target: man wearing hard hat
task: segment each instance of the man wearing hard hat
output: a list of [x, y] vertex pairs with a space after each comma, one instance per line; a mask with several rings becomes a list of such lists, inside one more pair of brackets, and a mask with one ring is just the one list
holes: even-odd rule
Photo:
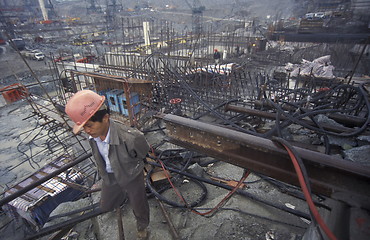
[[66, 105], [65, 111], [74, 122], [73, 132], [76, 134], [83, 128], [86, 133], [90, 135], [89, 142], [91, 146], [94, 158], [98, 168], [98, 171], [102, 179], [102, 184], [100, 206], [103, 211], [110, 211], [118, 207], [124, 202], [127, 196], [137, 221], [138, 238], [145, 240], [148, 236], [147, 228], [149, 224], [149, 206], [146, 194], [143, 171], [144, 164], [143, 160], [149, 150], [149, 146], [143, 134], [139, 131], [114, 120], [110, 119], [109, 110], [104, 103], [105, 97], [89, 90], [83, 90], [78, 92], [70, 99]]
[[219, 53], [218, 49], [214, 49], [214, 55], [213, 55], [215, 62], [215, 64], [219, 64], [219, 63], [221, 56], [220, 51]]

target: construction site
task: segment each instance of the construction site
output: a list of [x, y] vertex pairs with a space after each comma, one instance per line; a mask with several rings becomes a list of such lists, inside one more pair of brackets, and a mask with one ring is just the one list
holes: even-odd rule
[[66, 104], [77, 91], [90, 90], [104, 96], [111, 118], [141, 131], [150, 145], [150, 150], [145, 159], [144, 176], [150, 210], [149, 239], [226, 240], [230, 239], [253, 240], [366, 240], [370, 239], [370, 18], [370, 0], [259, 0], [206, 0], [154, 0], [150, 1], [96, 0], [0, 0], [0, 122], [1, 126], [0, 179], [0, 239], [86, 240], [137, 239], [135, 218], [129, 201], [111, 213], [99, 209], [101, 179], [88, 142], [89, 135], [83, 131], [77, 134], [72, 133], [73, 123], [65, 112]]

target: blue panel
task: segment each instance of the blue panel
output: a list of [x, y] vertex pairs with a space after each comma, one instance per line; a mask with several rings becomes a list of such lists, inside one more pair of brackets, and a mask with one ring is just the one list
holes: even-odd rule
[[120, 112], [119, 102], [118, 95], [122, 95], [123, 94], [123, 90], [118, 89], [114, 89], [108, 92], [107, 91], [107, 95], [108, 105], [111, 111]]
[[107, 93], [108, 91], [109, 93], [110, 89], [107, 89], [103, 90], [97, 91], [98, 94], [102, 96], [105, 96], [106, 100], [105, 98], [105, 104], [108, 106], [109, 105], [108, 100]]
[[[134, 107], [133, 112], [134, 115], [138, 113], [140, 111], [139, 96], [138, 94], [133, 92], [133, 93], [130, 94], [130, 105]], [[126, 97], [124, 93], [123, 93], [119, 95], [118, 94], [119, 105], [121, 113], [122, 114], [126, 116], [128, 116], [128, 110], [127, 106]]]

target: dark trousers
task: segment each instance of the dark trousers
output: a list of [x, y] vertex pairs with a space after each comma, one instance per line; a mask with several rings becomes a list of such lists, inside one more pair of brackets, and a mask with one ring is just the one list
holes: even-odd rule
[[115, 181], [113, 173], [108, 176], [113, 180], [113, 184], [108, 185], [103, 182], [102, 186], [100, 206], [103, 211], [110, 211], [118, 207], [123, 203], [127, 196], [129, 200], [130, 205], [132, 208], [137, 221], [137, 229], [140, 231], [146, 228], [149, 224], [149, 206], [146, 193], [143, 171], [136, 178], [129, 183], [123, 188]]

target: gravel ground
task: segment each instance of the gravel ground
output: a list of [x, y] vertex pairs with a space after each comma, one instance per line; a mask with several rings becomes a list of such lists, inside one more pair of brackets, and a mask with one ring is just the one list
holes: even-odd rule
[[[180, 238], [196, 240], [213, 239], [219, 240], [232, 239], [255, 240], [296, 240], [301, 239], [308, 224], [300, 218], [287, 213], [261, 204], [241, 196], [235, 195], [217, 212], [213, 215], [208, 217], [200, 216], [188, 210], [184, 209], [174, 208], [165, 203], [165, 208]], [[117, 220], [115, 212], [110, 212], [98, 217], [95, 226], [91, 220], [78, 224], [70, 234], [79, 237], [75, 239], [94, 239], [98, 231], [101, 239], [116, 239], [118, 235], [117, 228]], [[151, 215], [151, 220], [149, 228], [150, 233], [149, 240], [175, 239], [172, 235], [166, 219], [163, 214], [158, 202], [154, 197], [149, 199]], [[306, 205], [302, 201], [286, 196], [267, 184], [260, 181], [260, 183], [250, 184], [247, 191], [262, 197], [268, 197], [272, 202], [282, 204], [289, 204], [302, 211], [306, 211]], [[123, 206], [123, 220], [125, 239], [136, 239], [136, 230], [135, 219], [129, 204]], [[205, 201], [199, 208], [213, 208], [223, 199], [227, 192], [223, 189], [209, 185], [207, 185], [208, 193]], [[220, 162], [203, 171], [211, 171], [219, 176], [223, 176], [225, 171], [237, 179], [239, 179], [239, 174], [243, 170], [229, 164]], [[61, 204], [52, 214], [60, 214], [73, 209], [82, 207], [92, 202], [97, 202], [99, 198], [99, 193], [96, 193], [90, 198], [83, 199], [77, 202]], [[191, 183], [186, 183], [181, 188], [182, 194], [191, 193], [193, 196], [199, 194], [199, 188], [191, 187]], [[169, 190], [162, 195], [167, 197], [172, 190]], [[256, 179], [256, 176], [251, 176], [249, 180]], [[50, 223], [55, 225], [60, 219]], [[93, 229], [100, 229], [94, 233]], [[206, 210], [198, 210], [202, 213]]]

